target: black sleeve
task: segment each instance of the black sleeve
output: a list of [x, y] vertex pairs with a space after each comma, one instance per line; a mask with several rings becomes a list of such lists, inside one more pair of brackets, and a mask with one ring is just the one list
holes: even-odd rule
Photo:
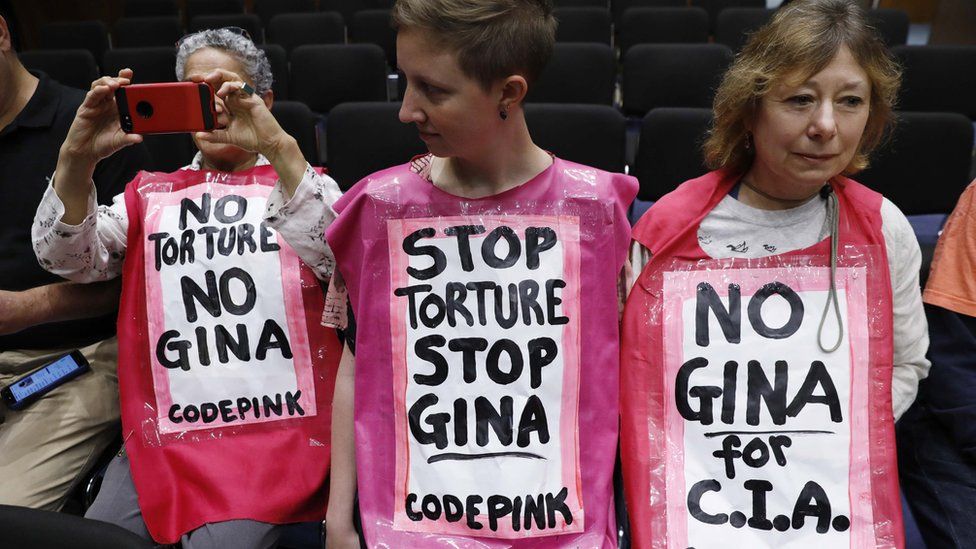
[[339, 330], [337, 331], [340, 338], [350, 349], [354, 356], [356, 351], [355, 344], [357, 327], [351, 304], [347, 298], [347, 327], [343, 330]]
[[958, 449], [970, 459], [976, 459], [976, 318], [960, 314], [926, 303], [925, 308], [929, 324], [930, 336], [929, 357], [932, 363], [928, 378], [921, 381], [926, 404], [937, 419], [945, 426]]
[[127, 183], [133, 179], [138, 171], [148, 169], [150, 165], [150, 156], [144, 144], [140, 143], [122, 149], [111, 156], [100, 161], [96, 167], [93, 178], [97, 193], [98, 202], [102, 205], [111, 205], [113, 197], [123, 192]]

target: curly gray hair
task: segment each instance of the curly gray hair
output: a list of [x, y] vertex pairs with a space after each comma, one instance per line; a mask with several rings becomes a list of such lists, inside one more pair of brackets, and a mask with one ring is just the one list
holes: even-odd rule
[[177, 53], [175, 75], [180, 82], [184, 79], [186, 62], [190, 55], [203, 48], [209, 47], [225, 51], [236, 58], [242, 65], [247, 77], [253, 81], [256, 93], [261, 96], [272, 88], [273, 78], [270, 64], [264, 52], [255, 46], [251, 40], [228, 29], [208, 29], [189, 35], [182, 40]]

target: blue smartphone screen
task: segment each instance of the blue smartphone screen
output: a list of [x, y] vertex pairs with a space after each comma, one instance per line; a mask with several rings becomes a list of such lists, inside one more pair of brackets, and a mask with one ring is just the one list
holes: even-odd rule
[[71, 355], [67, 355], [34, 372], [20, 381], [10, 386], [12, 395], [18, 402], [50, 386], [79, 369], [80, 367]]

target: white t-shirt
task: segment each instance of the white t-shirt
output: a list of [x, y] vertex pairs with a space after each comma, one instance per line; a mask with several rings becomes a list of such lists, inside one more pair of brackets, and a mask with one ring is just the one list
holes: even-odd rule
[[[916, 397], [919, 381], [927, 376], [930, 364], [925, 356], [929, 344], [926, 318], [921, 299], [919, 276], [921, 253], [912, 228], [904, 214], [889, 200], [884, 199], [881, 207], [882, 231], [886, 247], [892, 289], [894, 346], [892, 390], [893, 412], [896, 420], [908, 409]], [[760, 258], [809, 247], [829, 236], [825, 200], [818, 196], [799, 206], [785, 210], [765, 210], [751, 207], [727, 195], [701, 222], [697, 233], [700, 248], [712, 258]], [[636, 271], [650, 259], [647, 250], [635, 243], [630, 257]]]

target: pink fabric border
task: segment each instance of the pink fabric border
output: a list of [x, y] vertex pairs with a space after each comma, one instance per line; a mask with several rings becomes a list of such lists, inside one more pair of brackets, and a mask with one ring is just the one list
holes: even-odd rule
[[[851, 387], [849, 407], [850, 452], [849, 463], [849, 512], [851, 516], [850, 543], [851, 548], [867, 547], [874, 544], [874, 521], [871, 506], [869, 423], [869, 367], [856, 368], [858, 364], [868, 365], [867, 293], [865, 267], [838, 268], [837, 287], [846, 291], [848, 314], [845, 323], [851, 358]], [[684, 433], [683, 420], [675, 410], [674, 383], [678, 369], [683, 363], [683, 322], [665, 323], [665, 425], [667, 436], [665, 443], [669, 448], [683, 448]], [[667, 546], [688, 547], [688, 537], [683, 452], [667, 452], [671, 458], [666, 465], [667, 515]], [[774, 277], [742, 277], [740, 284], [743, 296], [752, 295], [764, 284], [774, 279], [789, 281], [791, 287], [800, 291], [825, 291], [829, 289], [829, 267], [774, 266], [770, 267], [754, 267], [740, 270], [775, 270], [780, 272]], [[698, 282], [709, 282], [718, 288], [724, 286], [723, 270], [679, 271], [694, 274], [681, 280], [669, 279], [668, 275], [678, 271], [664, 273], [664, 317], [682, 319], [682, 301], [696, 294]], [[799, 268], [815, 269], [817, 276], [797, 276], [794, 271]]]
[[[317, 415], [314, 384], [307, 328], [301, 291], [301, 263], [297, 255], [280, 236], [276, 234], [276, 241], [280, 246], [279, 257], [289, 335], [296, 372], [297, 388], [307, 395], [306, 416]], [[173, 403], [166, 369], [156, 361], [153, 344], [163, 332], [165, 327], [160, 274], [155, 270], [153, 248], [146, 242], [144, 256], [146, 284], [148, 337], [150, 347], [148, 351], [156, 397], [158, 429], [161, 434], [219, 428], [209, 424], [189, 424], [177, 426], [169, 420], [167, 412]], [[161, 209], [178, 205], [185, 198], [198, 199], [206, 192], [217, 198], [232, 194], [250, 198], [268, 196], [273, 188], [261, 185], [231, 185], [209, 182], [175, 191], [146, 192], [146, 210], [143, 233], [145, 237], [158, 231]], [[277, 421], [281, 418], [265, 417], [247, 419], [232, 426]], [[301, 314], [290, 314], [297, 310]]]

